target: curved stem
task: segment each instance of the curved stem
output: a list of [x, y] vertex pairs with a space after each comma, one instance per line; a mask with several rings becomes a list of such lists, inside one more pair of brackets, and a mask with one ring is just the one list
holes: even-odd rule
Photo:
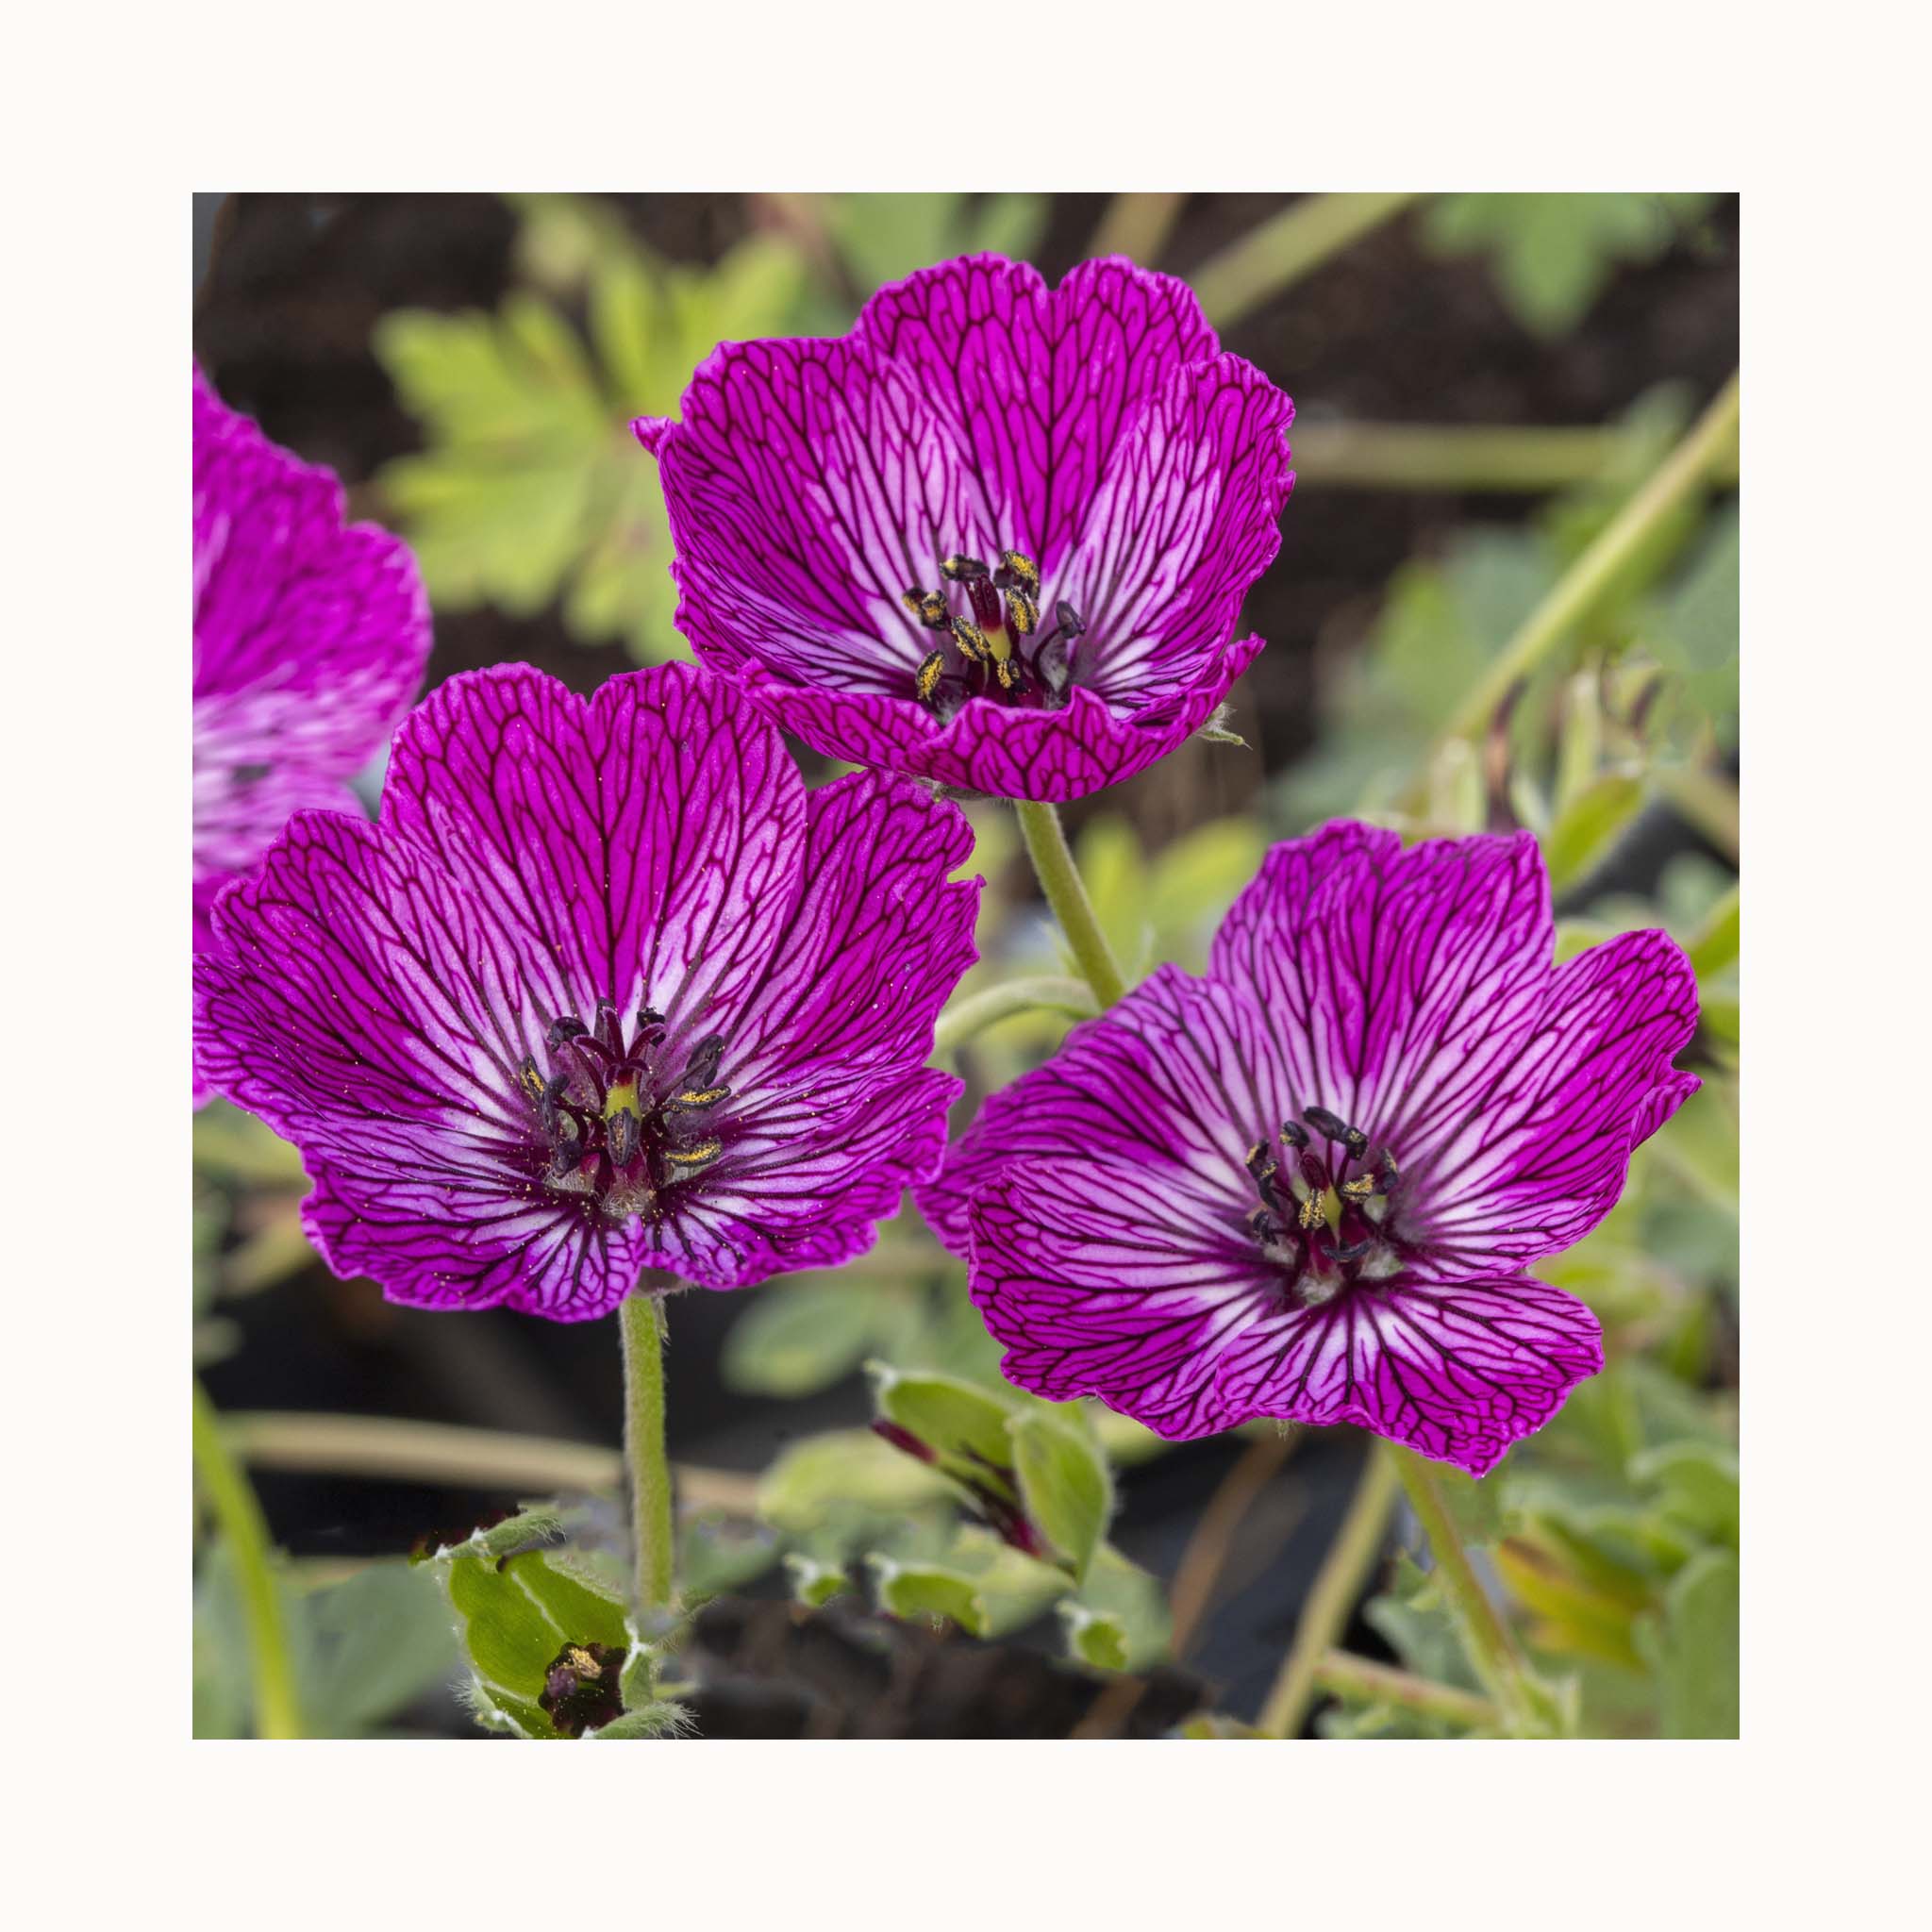
[[1021, 976], [974, 993], [941, 1013], [935, 1027], [934, 1051], [938, 1054], [955, 1050], [992, 1024], [1020, 1013], [1043, 1009], [1091, 1018], [1098, 1009], [1089, 986], [1065, 976]]
[[1532, 1733], [1525, 1681], [1527, 1664], [1514, 1635], [1475, 1575], [1430, 1463], [1411, 1451], [1391, 1444], [1385, 1452], [1427, 1537], [1436, 1570], [1472, 1666], [1496, 1706], [1507, 1732], [1517, 1737]]
[[663, 1358], [665, 1328], [660, 1296], [635, 1290], [621, 1305], [618, 1312], [625, 1374], [625, 1452], [636, 1557], [636, 1595], [640, 1607], [649, 1609], [666, 1607], [673, 1598], [675, 1552], [670, 1473], [666, 1451]]
[[257, 1497], [223, 1439], [218, 1413], [198, 1381], [193, 1384], [192, 1451], [195, 1468], [235, 1565], [249, 1642], [256, 1726], [260, 1738], [291, 1739], [302, 1737], [299, 1703], [280, 1600], [269, 1561], [269, 1537]]
[[1334, 193], [1305, 196], [1212, 258], [1190, 278], [1208, 318], [1220, 329], [1228, 326], [1343, 249], [1407, 208], [1418, 196], [1409, 192], [1388, 193]]
[[1517, 631], [1443, 729], [1444, 738], [1471, 738], [1480, 733], [1518, 681], [1528, 675], [1584, 616], [1656, 527], [1706, 485], [1718, 462], [1731, 452], [1740, 414], [1740, 380], [1736, 374], [1663, 463], [1574, 563]]
[[1183, 192], [1123, 192], [1112, 199], [1089, 246], [1088, 253], [1094, 258], [1123, 254], [1145, 268], [1153, 268], [1171, 234], [1187, 196]]
[[1100, 1008], [1104, 1010], [1124, 995], [1125, 979], [1099, 924], [1078, 871], [1055, 806], [1045, 801], [1015, 801], [1015, 812], [1042, 891]]
[[1266, 1737], [1298, 1737], [1314, 1690], [1318, 1668], [1340, 1636], [1383, 1545], [1396, 1490], [1396, 1472], [1374, 1441], [1347, 1511], [1304, 1604], [1289, 1651], [1258, 1717], [1256, 1727]]
[[1315, 1674], [1320, 1688], [1365, 1701], [1392, 1703], [1422, 1714], [1442, 1718], [1476, 1729], [1493, 1729], [1501, 1724], [1496, 1707], [1471, 1691], [1419, 1677], [1391, 1666], [1336, 1649], [1320, 1658]]

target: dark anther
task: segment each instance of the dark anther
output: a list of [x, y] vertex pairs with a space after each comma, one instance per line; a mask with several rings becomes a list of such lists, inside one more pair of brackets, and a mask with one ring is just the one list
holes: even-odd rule
[[579, 1018], [574, 1015], [562, 1015], [552, 1022], [546, 1036], [547, 1043], [553, 1047], [560, 1045], [568, 1040], [588, 1036], [590, 1030]]
[[1305, 1149], [1309, 1145], [1309, 1137], [1306, 1128], [1297, 1121], [1290, 1120], [1283, 1123], [1280, 1130], [1282, 1138], [1291, 1145], [1298, 1150]]
[[956, 642], [964, 657], [973, 661], [984, 661], [991, 656], [991, 647], [983, 631], [969, 620], [955, 617], [951, 621], [951, 630]]
[[516, 1074], [517, 1082], [533, 1104], [542, 1105], [545, 1093], [545, 1082], [530, 1056], [525, 1056], [520, 1061]]
[[941, 651], [934, 651], [923, 659], [915, 675], [915, 691], [921, 701], [930, 703], [944, 672], [944, 658]]
[[1038, 566], [1024, 555], [1012, 550], [1005, 550], [1000, 553], [998, 576], [1001, 590], [1015, 584], [1034, 599], [1038, 596], [1041, 581]]
[[1008, 613], [1013, 631], [1022, 636], [1031, 635], [1036, 630], [1038, 620], [1038, 606], [1027, 592], [1016, 587], [1006, 592]]
[[1268, 1185], [1278, 1170], [1278, 1163], [1268, 1141], [1257, 1141], [1248, 1151], [1244, 1158], [1244, 1165], [1262, 1195], [1264, 1202], [1268, 1199]]
[[1349, 1127], [1344, 1136], [1344, 1143], [1350, 1158], [1358, 1161], [1366, 1156], [1369, 1144], [1367, 1134], [1357, 1128]]
[[951, 582], [968, 582], [988, 577], [991, 574], [989, 566], [981, 560], [971, 557], [957, 554], [944, 559], [940, 566], [941, 575]]
[[917, 587], [908, 587], [902, 594], [902, 604], [916, 618], [920, 616], [925, 592]]
[[544, 1687], [537, 1701], [559, 1734], [577, 1739], [588, 1729], [600, 1729], [623, 1714], [620, 1682], [626, 1653], [623, 1649], [595, 1643], [567, 1643], [545, 1670]]
[[1374, 1180], [1374, 1193], [1386, 1195], [1393, 1191], [1399, 1177], [1397, 1164], [1389, 1150], [1385, 1148], [1378, 1151]]
[[1034, 660], [1034, 672], [1045, 691], [1053, 697], [1062, 697], [1070, 684], [1070, 671], [1066, 640], [1055, 635], [1041, 644]]
[[731, 1090], [728, 1085], [719, 1085], [706, 1089], [688, 1089], [677, 1093], [665, 1104], [667, 1111], [710, 1108], [730, 1095]]
[[636, 1157], [640, 1147], [641, 1124], [638, 1114], [628, 1107], [621, 1107], [609, 1115], [607, 1125], [608, 1144], [610, 1159], [614, 1167], [622, 1168], [629, 1165]]
[[1355, 1242], [1337, 1246], [1333, 1252], [1333, 1258], [1339, 1262], [1349, 1263], [1358, 1260], [1367, 1253], [1373, 1244], [1373, 1238], [1365, 1238]]
[[641, 1027], [652, 1025], [662, 1025], [665, 1022], [665, 1015], [649, 1006], [640, 1008], [636, 1024]]
[[916, 613], [922, 625], [928, 629], [942, 630], [949, 628], [950, 613], [942, 594], [937, 591], [928, 591], [922, 594]]
[[1325, 1219], [1325, 1206], [1323, 1195], [1318, 1192], [1313, 1192], [1302, 1203], [1298, 1216], [1299, 1225], [1305, 1230], [1311, 1230], [1323, 1224]]
[[1056, 615], [1061, 636], [1070, 642], [1084, 634], [1085, 625], [1072, 605], [1063, 599], [1056, 603]]
[[1365, 1174], [1342, 1183], [1338, 1191], [1341, 1197], [1352, 1202], [1360, 1203], [1367, 1201], [1376, 1191], [1375, 1176]]
[[573, 1133], [572, 1137], [560, 1137], [551, 1155], [548, 1169], [548, 1177], [553, 1180], [559, 1180], [571, 1174], [579, 1164], [581, 1158], [574, 1138], [575, 1125], [572, 1122]]
[[724, 1043], [723, 1035], [711, 1034], [704, 1037], [695, 1043], [688, 1058], [684, 1072], [685, 1086], [700, 1087], [712, 1085]]
[[1368, 1144], [1367, 1136], [1334, 1113], [1318, 1106], [1304, 1106], [1303, 1117], [1328, 1140], [1344, 1143], [1351, 1158], [1359, 1158], [1366, 1151]]
[[996, 680], [1004, 691], [1011, 691], [1016, 689], [1019, 681], [1019, 670], [1009, 658], [995, 658], [993, 668]]
[[667, 1162], [677, 1168], [689, 1172], [708, 1164], [722, 1153], [723, 1143], [721, 1140], [712, 1138], [688, 1148], [678, 1149], [667, 1149], [664, 1157]]

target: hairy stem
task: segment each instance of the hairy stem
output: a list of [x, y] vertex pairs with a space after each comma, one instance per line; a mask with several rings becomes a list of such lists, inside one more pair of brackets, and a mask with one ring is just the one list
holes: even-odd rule
[[1543, 601], [1532, 611], [1451, 719], [1442, 736], [1472, 739], [1482, 732], [1505, 698], [1586, 615], [1657, 526], [1707, 486], [1716, 466], [1733, 454], [1740, 409], [1739, 376], [1735, 375], [1649, 479], [1566, 572]]
[[[1304, 488], [1541, 493], [1569, 488], [1607, 475], [1630, 445], [1630, 431], [1618, 426], [1474, 426], [1362, 422], [1297, 425], [1292, 437], [1295, 468]], [[1710, 473], [1713, 482], [1735, 482], [1738, 467], [1733, 459], [1714, 458]]]
[[671, 1479], [666, 1452], [663, 1355], [665, 1328], [660, 1297], [639, 1289], [623, 1301], [618, 1311], [625, 1374], [625, 1452], [636, 1556], [636, 1595], [641, 1609], [667, 1607], [674, 1595], [674, 1541]]
[[942, 1011], [935, 1026], [934, 1048], [936, 1055], [957, 1049], [997, 1022], [1024, 1012], [1044, 1009], [1089, 1018], [1098, 1010], [1091, 991], [1084, 982], [1058, 976], [1018, 977], [974, 994]]
[[1496, 1706], [1504, 1730], [1516, 1736], [1532, 1733], [1525, 1679], [1527, 1665], [1514, 1635], [1475, 1575], [1430, 1463], [1407, 1449], [1390, 1444], [1385, 1452], [1428, 1540], [1434, 1564], [1472, 1666]]
[[299, 1703], [281, 1604], [270, 1566], [268, 1532], [257, 1497], [224, 1440], [218, 1413], [198, 1381], [193, 1384], [192, 1451], [195, 1469], [235, 1566], [249, 1645], [256, 1729], [262, 1739], [294, 1739], [302, 1735]]
[[1339, 1650], [1331, 1650], [1319, 1660], [1315, 1674], [1321, 1689], [1361, 1700], [1391, 1703], [1424, 1715], [1439, 1717], [1474, 1728], [1492, 1729], [1500, 1727], [1500, 1712], [1488, 1700], [1465, 1690], [1423, 1678], [1391, 1666]]
[[1015, 812], [1039, 881], [1077, 964], [1102, 1010], [1117, 1002], [1126, 991], [1125, 980], [1095, 914], [1067, 841], [1056, 807], [1049, 801], [1015, 801]]
[[1403, 193], [1334, 193], [1304, 197], [1209, 259], [1191, 279], [1204, 311], [1218, 327], [1224, 328], [1408, 207], [1418, 196]]
[[1298, 1737], [1307, 1716], [1321, 1659], [1335, 1644], [1382, 1548], [1396, 1491], [1396, 1473], [1377, 1444], [1373, 1443], [1346, 1513], [1305, 1602], [1289, 1651], [1260, 1711], [1257, 1726], [1266, 1737]]

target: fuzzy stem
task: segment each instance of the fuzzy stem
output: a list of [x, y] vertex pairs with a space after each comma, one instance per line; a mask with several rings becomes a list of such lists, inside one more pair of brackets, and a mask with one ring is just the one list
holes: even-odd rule
[[1015, 801], [1015, 812], [1039, 881], [1077, 964], [1102, 1010], [1116, 1003], [1126, 991], [1125, 980], [1095, 914], [1067, 841], [1055, 804], [1042, 801]]
[[666, 1452], [663, 1356], [665, 1328], [660, 1297], [637, 1289], [623, 1302], [618, 1311], [625, 1374], [625, 1448], [636, 1556], [636, 1595], [641, 1609], [667, 1607], [674, 1595], [674, 1542], [671, 1480]]
[[1740, 412], [1740, 379], [1736, 375], [1660, 466], [1568, 570], [1513, 636], [1444, 728], [1445, 738], [1476, 738], [1485, 728], [1504, 699], [1585, 616], [1655, 529], [1707, 485], [1715, 467], [1733, 451]]
[[222, 1436], [219, 1415], [198, 1381], [193, 1384], [192, 1449], [195, 1468], [236, 1568], [249, 1644], [257, 1734], [265, 1739], [293, 1739], [303, 1736], [294, 1674], [279, 1597], [270, 1566], [268, 1531], [257, 1497]]
[[1418, 197], [1411, 192], [1390, 193], [1336, 193], [1306, 196], [1213, 257], [1190, 277], [1205, 313], [1219, 329], [1227, 327], [1332, 257], [1407, 208]]
[[1525, 1681], [1527, 1665], [1514, 1635], [1475, 1575], [1430, 1463], [1407, 1449], [1391, 1444], [1385, 1452], [1428, 1540], [1434, 1564], [1472, 1666], [1496, 1706], [1505, 1730], [1515, 1737], [1532, 1734]]
[[1341, 1634], [1369, 1574], [1381, 1552], [1396, 1491], [1396, 1473], [1374, 1441], [1346, 1513], [1305, 1602], [1288, 1654], [1261, 1709], [1257, 1726], [1265, 1737], [1287, 1738], [1299, 1735], [1314, 1690], [1319, 1664]]
[[[1631, 444], [1631, 432], [1620, 426], [1471, 426], [1357, 421], [1296, 425], [1292, 436], [1294, 465], [1301, 488], [1539, 494], [1607, 477]], [[1736, 482], [1737, 465], [1733, 458], [1714, 459], [1710, 473], [1712, 483]]]
[[954, 1051], [991, 1025], [1020, 1013], [1044, 1009], [1083, 1017], [1091, 1017], [1097, 1010], [1092, 992], [1083, 982], [1060, 976], [1032, 976], [1013, 979], [977, 992], [941, 1012], [935, 1026], [934, 1054]]
[[1477, 1729], [1498, 1729], [1501, 1720], [1494, 1705], [1468, 1690], [1428, 1680], [1386, 1664], [1333, 1649], [1320, 1659], [1314, 1676], [1323, 1690], [1366, 1701], [1392, 1703], [1424, 1715], [1439, 1717]]

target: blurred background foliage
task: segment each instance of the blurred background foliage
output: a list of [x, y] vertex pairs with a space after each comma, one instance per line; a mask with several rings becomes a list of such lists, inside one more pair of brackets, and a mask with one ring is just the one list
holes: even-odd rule
[[[1420, 835], [1528, 826], [1550, 860], [1563, 957], [1619, 931], [1661, 924], [1690, 950], [1703, 993], [1698, 1096], [1637, 1157], [1624, 1201], [1592, 1237], [1537, 1272], [1587, 1299], [1604, 1321], [1609, 1366], [1485, 1482], [1445, 1484], [1479, 1565], [1575, 1730], [1599, 1735], [1735, 1736], [1738, 1724], [1738, 554], [1735, 454], [1657, 519], [1539, 662], [1470, 728], [1468, 697], [1684, 437], [1737, 360], [1736, 204], [1711, 195], [985, 196], [966, 194], [743, 197], [207, 197], [196, 350], [227, 398], [347, 480], [356, 508], [406, 532], [422, 560], [439, 624], [433, 675], [521, 657], [589, 689], [617, 668], [679, 654], [662, 498], [627, 419], [673, 411], [691, 371], [720, 339], [841, 329], [879, 283], [962, 249], [1029, 255], [1052, 275], [1107, 245], [1224, 292], [1226, 341], [1297, 397], [1297, 482], [1279, 558], [1245, 612], [1271, 645], [1233, 695], [1238, 746], [1200, 743], [1068, 813], [1083, 874], [1124, 964], [1200, 966], [1215, 924], [1271, 841], [1347, 812]], [[733, 1297], [684, 1295], [672, 1309], [672, 1447], [685, 1466], [682, 1572], [700, 1607], [653, 1658], [635, 1733], [656, 1735], [673, 1690], [707, 1735], [1250, 1734], [1363, 1459], [1360, 1438], [1257, 1426], [1177, 1449], [1095, 1405], [1049, 1405], [1007, 1387], [964, 1281], [908, 1206], [859, 1264]], [[582, 1604], [583, 1636], [608, 1626], [618, 1423], [615, 1348], [600, 1330], [401, 1310], [320, 1269], [301, 1234], [301, 1162], [258, 1124], [219, 1103], [194, 1124], [195, 1356], [267, 1509], [306, 1724], [332, 1735], [553, 1727], [532, 1703], [531, 1659]], [[1493, 1727], [1410, 1522], [1399, 1512], [1292, 1726], [1336, 1736], [1462, 1735]], [[1071, 974], [1003, 807], [973, 802], [982, 955], [958, 999], [1018, 976]], [[196, 1730], [227, 1736], [252, 1722], [235, 1581], [224, 1537], [201, 1524], [196, 1589]], [[974, 1103], [1052, 1052], [1075, 1014], [1032, 1009], [946, 1048]], [[468, 1524], [562, 1492], [580, 1506], [515, 1555], [525, 1589], [487, 1590]], [[446, 1554], [413, 1567], [400, 1554], [431, 1529]]]

